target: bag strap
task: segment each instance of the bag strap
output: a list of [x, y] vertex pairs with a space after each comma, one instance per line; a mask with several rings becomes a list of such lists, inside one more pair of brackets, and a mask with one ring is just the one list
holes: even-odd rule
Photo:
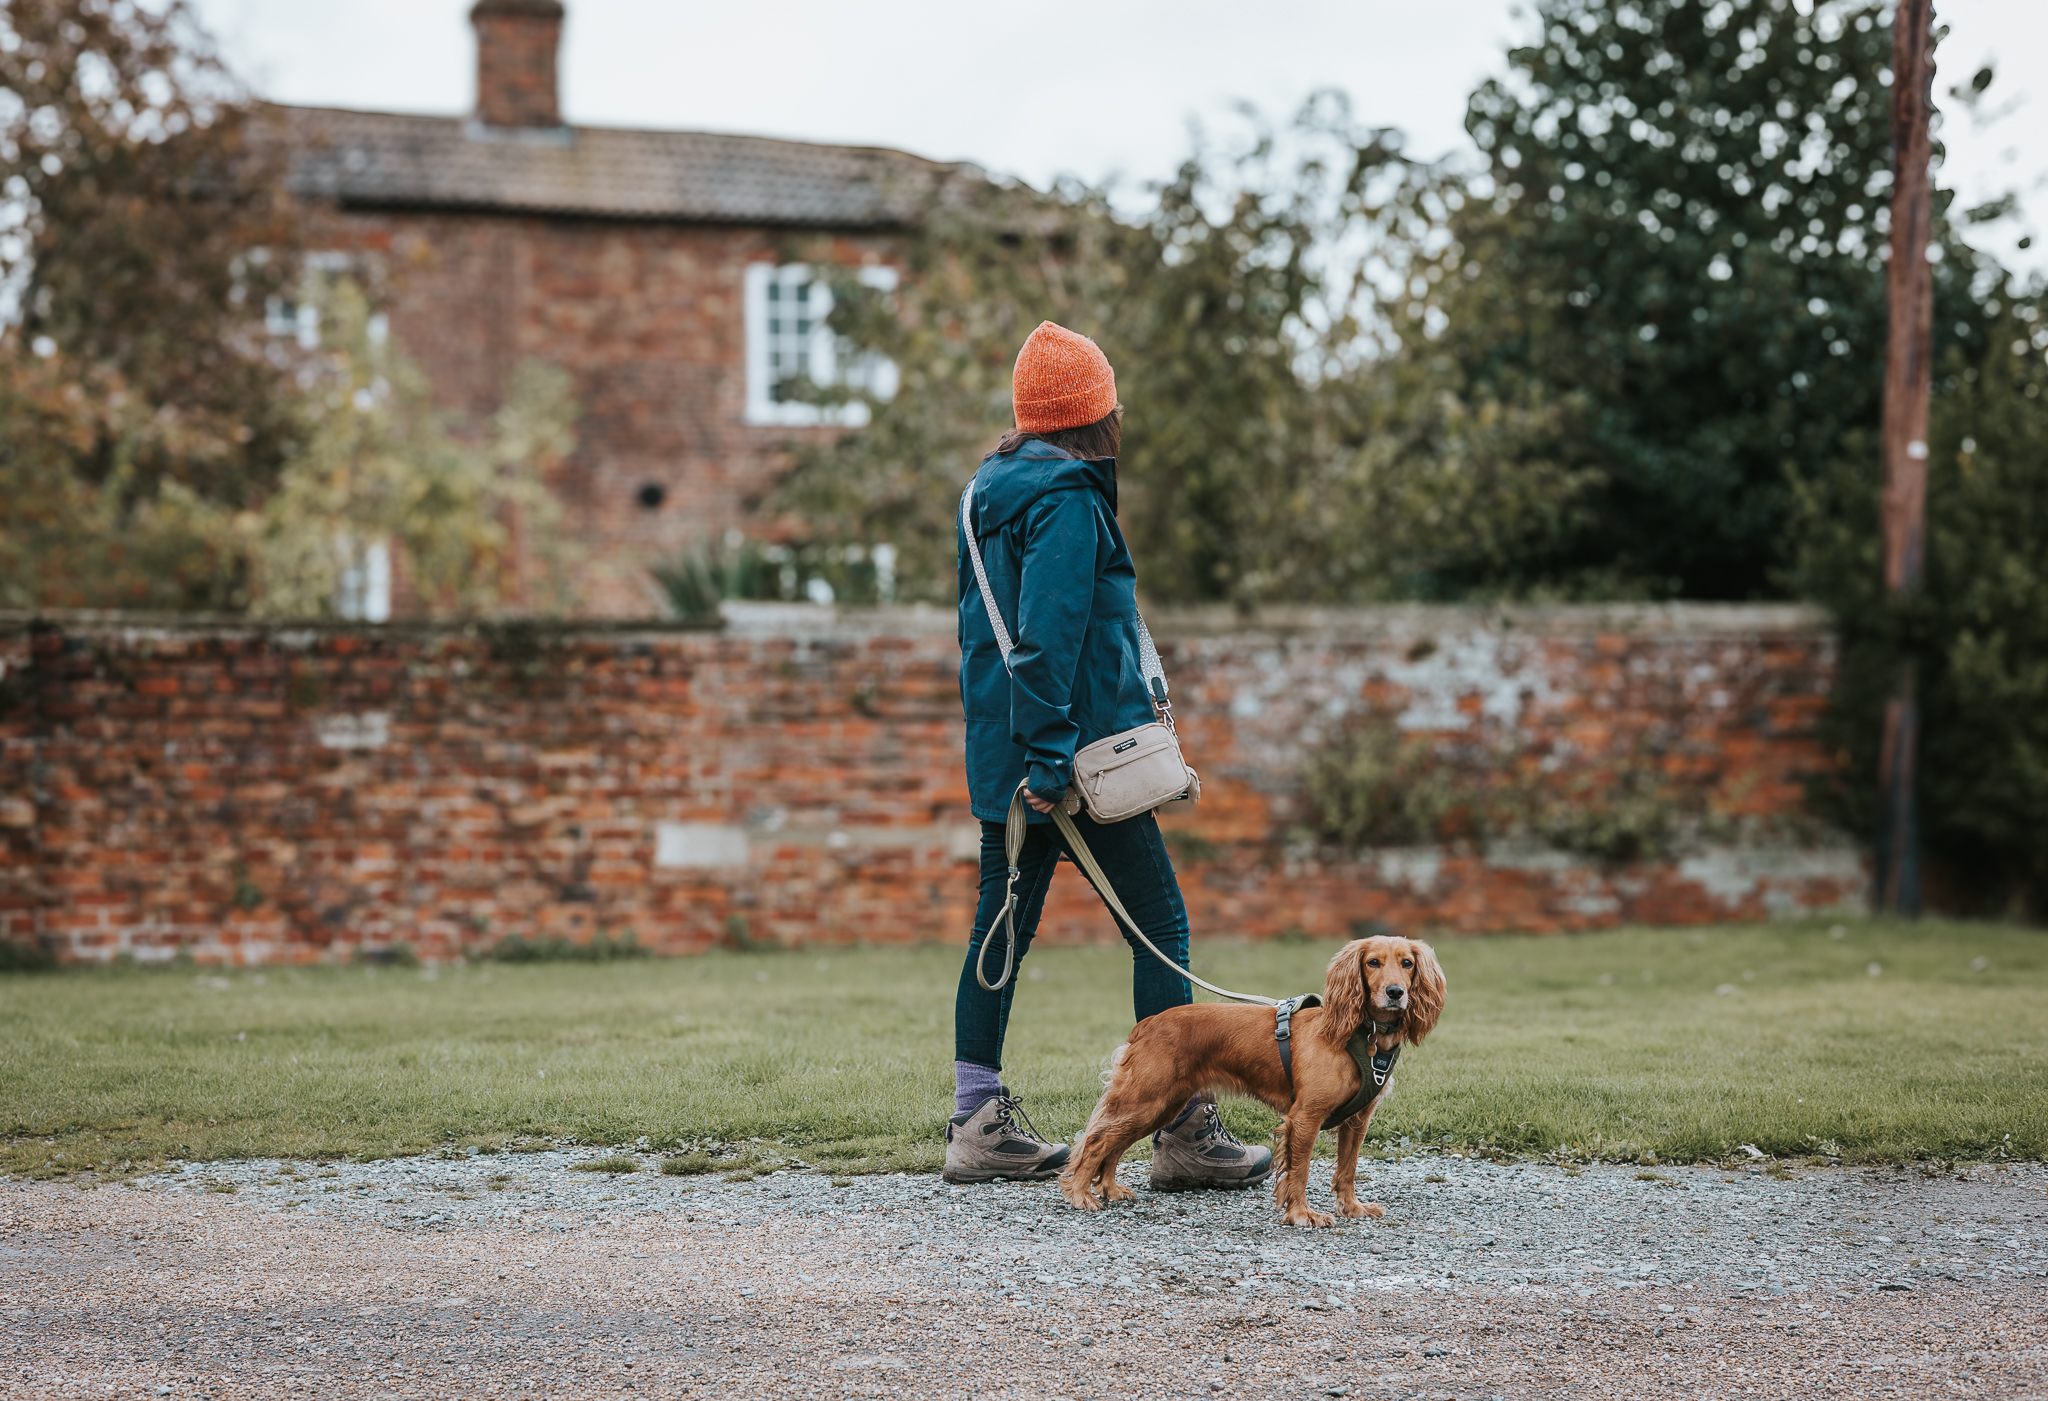
[[[999, 648], [1006, 670], [1013, 670], [1011, 659], [1015, 646], [995, 601], [978, 544], [978, 536], [972, 517], [972, 498], [973, 484], [971, 480], [961, 499], [961, 523], [966, 545], [985, 609]], [[1164, 701], [1169, 692], [1163, 664], [1152, 636], [1140, 613], [1136, 619], [1141, 674], [1156, 705]]]
[[973, 485], [971, 480], [961, 499], [961, 522], [972, 565], [987, 615], [999, 647], [1006, 670], [1012, 670], [1011, 659], [1014, 645], [995, 601], [978, 544], [977, 534], [972, 518], [971, 500]]

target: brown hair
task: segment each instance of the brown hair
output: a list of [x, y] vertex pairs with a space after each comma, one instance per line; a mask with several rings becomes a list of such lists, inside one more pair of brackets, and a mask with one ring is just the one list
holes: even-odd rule
[[1014, 428], [1002, 438], [994, 451], [997, 455], [1012, 453], [1028, 441], [1041, 441], [1083, 460], [1118, 457], [1120, 453], [1121, 427], [1123, 407], [1118, 405], [1102, 418], [1084, 426], [1048, 432], [1030, 432]]

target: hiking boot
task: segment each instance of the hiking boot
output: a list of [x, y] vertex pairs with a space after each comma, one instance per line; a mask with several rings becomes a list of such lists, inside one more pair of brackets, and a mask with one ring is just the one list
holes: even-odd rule
[[1154, 1134], [1150, 1186], [1156, 1191], [1247, 1188], [1263, 1181], [1271, 1172], [1273, 1156], [1269, 1149], [1245, 1145], [1223, 1126], [1214, 1098], [1206, 1093], [1165, 1129]]
[[972, 1183], [999, 1180], [1037, 1181], [1055, 1178], [1067, 1163], [1071, 1150], [1068, 1145], [1051, 1143], [1039, 1136], [1023, 1113], [1019, 1101], [1004, 1088], [971, 1111], [954, 1115], [948, 1122], [946, 1159], [942, 1177], [948, 1183]]

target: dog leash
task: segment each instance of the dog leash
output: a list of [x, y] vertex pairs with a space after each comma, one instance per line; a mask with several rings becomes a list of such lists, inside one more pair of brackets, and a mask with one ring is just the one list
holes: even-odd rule
[[[1020, 782], [1006, 813], [1007, 886], [1004, 908], [977, 957], [975, 968], [978, 983], [988, 991], [1000, 991], [1014, 975], [1016, 946], [1015, 913], [1015, 886], [1020, 874], [1018, 863], [1027, 827], [1024, 799], [1027, 784]], [[1096, 858], [1063, 806], [1055, 803], [1051, 815], [1054, 823], [1068, 843], [1070, 853], [1113, 913], [1142, 945], [1178, 976], [1226, 1000], [1271, 1007], [1281, 1006], [1280, 1000], [1223, 989], [1193, 974], [1159, 950], [1125, 909]], [[1004, 967], [996, 982], [989, 982], [984, 969], [988, 940], [994, 939], [997, 927], [1006, 934]]]

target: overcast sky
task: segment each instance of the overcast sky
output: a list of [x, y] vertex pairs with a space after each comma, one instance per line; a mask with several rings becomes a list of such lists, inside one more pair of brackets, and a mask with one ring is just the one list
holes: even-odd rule
[[[1344, 89], [1362, 120], [1404, 128], [1414, 155], [1462, 151], [1464, 98], [1529, 23], [1516, 0], [1162, 0], [1037, 0], [1032, 5], [964, 5], [955, 0], [757, 0], [744, 6], [649, 0], [568, 0], [561, 83], [567, 120], [579, 124], [742, 132], [827, 142], [892, 146], [940, 159], [965, 159], [1041, 186], [1061, 172], [1137, 185], [1168, 176], [1189, 147], [1190, 122], [1227, 131], [1238, 99], [1283, 116], [1319, 87]], [[284, 102], [423, 112], [463, 113], [474, 101], [474, 59], [467, 0], [352, 0], [342, 5], [298, 0], [195, 0], [237, 70], [261, 95]], [[1937, 0], [1937, 17], [1953, 30], [1941, 53], [1940, 90], [1992, 61], [1999, 72], [1985, 107], [2004, 116], [1987, 124], [1959, 114], [1943, 131], [1952, 155], [1943, 180], [1972, 204], [2011, 188], [2029, 202], [2025, 218], [1996, 226], [1984, 242], [2011, 266], [2048, 267], [2048, 0]], [[2035, 236], [2030, 254], [2014, 250], [2022, 233]]]

